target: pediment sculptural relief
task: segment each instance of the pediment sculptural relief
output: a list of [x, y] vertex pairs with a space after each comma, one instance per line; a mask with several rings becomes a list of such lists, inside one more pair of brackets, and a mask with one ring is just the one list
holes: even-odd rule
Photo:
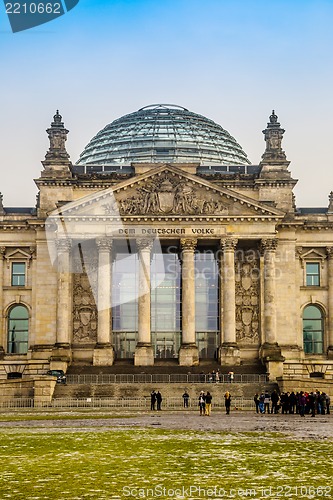
[[[191, 183], [174, 178], [169, 178], [166, 176], [162, 176], [158, 179], [149, 181], [142, 187], [137, 188], [135, 194], [124, 199], [120, 200], [119, 209], [121, 214], [129, 214], [136, 215], [151, 214], [155, 215], [162, 214], [173, 214], [177, 215], [184, 214], [195, 215], [199, 214], [214, 215], [228, 214], [228, 208], [218, 199], [218, 195], [212, 195], [212, 193], [204, 192], [203, 188], [197, 187]], [[203, 197], [206, 193], [206, 199]]]

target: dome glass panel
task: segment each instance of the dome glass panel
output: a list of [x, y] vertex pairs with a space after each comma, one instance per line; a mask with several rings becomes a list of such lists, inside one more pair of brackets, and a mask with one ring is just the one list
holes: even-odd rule
[[113, 167], [129, 166], [132, 162], [139, 163], [198, 163], [202, 165], [246, 165], [250, 164], [246, 154], [234, 138], [219, 125], [201, 115], [191, 112], [180, 106], [159, 104], [144, 107], [133, 113], [124, 116], [110, 123], [91, 140], [82, 153], [76, 165], [101, 165]]

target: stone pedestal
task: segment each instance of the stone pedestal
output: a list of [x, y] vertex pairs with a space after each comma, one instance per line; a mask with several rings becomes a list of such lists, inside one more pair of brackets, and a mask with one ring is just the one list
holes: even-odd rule
[[93, 352], [93, 365], [96, 366], [109, 366], [113, 365], [115, 357], [114, 347], [110, 344], [96, 344], [96, 345]]
[[281, 353], [281, 349], [277, 343], [265, 343], [261, 346], [259, 355], [262, 361], [265, 363], [267, 372], [269, 376], [269, 381], [276, 381], [276, 377], [283, 377], [283, 364], [285, 360]]
[[50, 359], [50, 369], [62, 369], [66, 372], [68, 366], [71, 362], [72, 358], [72, 352], [70, 346], [65, 344], [56, 344], [52, 350], [52, 353]]
[[199, 364], [199, 359], [198, 348], [196, 344], [182, 344], [179, 351], [179, 365], [184, 366], [194, 366]]
[[237, 345], [238, 344], [229, 344], [223, 343], [219, 349], [218, 354], [218, 360], [220, 365], [232, 366], [236, 366], [240, 365], [240, 351]]
[[154, 353], [153, 348], [149, 342], [148, 344], [142, 343], [138, 343], [135, 350], [134, 359], [134, 365], [137, 366], [150, 366], [154, 365]]

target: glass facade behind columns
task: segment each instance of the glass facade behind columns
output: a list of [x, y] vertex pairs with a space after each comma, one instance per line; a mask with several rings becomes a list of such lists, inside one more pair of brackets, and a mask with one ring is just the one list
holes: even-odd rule
[[151, 272], [151, 323], [152, 341], [156, 358], [177, 358], [181, 340], [181, 267], [179, 257], [176, 253], [164, 253], [163, 257], [164, 263], [164, 280], [159, 284], [159, 271], [156, 264], [156, 259], [153, 258]]
[[[151, 336], [155, 359], [164, 359], [177, 358], [181, 344], [182, 318], [181, 300], [182, 294], [181, 268], [180, 255], [165, 249], [163, 253], [164, 269], [160, 268], [160, 264], [153, 256], [151, 264]], [[138, 276], [139, 268], [138, 255], [134, 254], [130, 256], [118, 254], [113, 271], [113, 299], [118, 305], [113, 306], [113, 331], [116, 354], [118, 358], [133, 358], [138, 337]], [[196, 315], [195, 322], [196, 340], [201, 358], [215, 358], [219, 339], [219, 283], [218, 266], [215, 254], [211, 251], [195, 253], [195, 301]], [[165, 278], [160, 283], [162, 271]]]
[[112, 280], [113, 281], [112, 296], [113, 303], [117, 304], [113, 308], [113, 331], [115, 351], [118, 358], [131, 358], [134, 354], [137, 341], [138, 325], [138, 271], [139, 267], [138, 258], [138, 254], [124, 254], [118, 253], [117, 258], [114, 264]]
[[219, 343], [219, 278], [218, 265], [215, 254], [210, 251], [195, 253], [195, 294], [196, 300], [195, 304], [196, 320], [196, 339], [199, 351], [199, 358], [213, 358], [216, 356]]

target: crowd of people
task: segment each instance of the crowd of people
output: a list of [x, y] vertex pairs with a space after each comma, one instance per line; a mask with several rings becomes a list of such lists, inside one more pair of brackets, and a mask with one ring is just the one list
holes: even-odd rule
[[[303, 391], [295, 392], [283, 392], [280, 394], [277, 390], [273, 390], [270, 394], [268, 391], [254, 394], [254, 400], [256, 413], [261, 414], [277, 414], [281, 412], [283, 414], [297, 414], [301, 416], [310, 415], [312, 416], [330, 414], [330, 399], [329, 395], [318, 390], [310, 392]], [[213, 397], [209, 391], [201, 391], [198, 398], [198, 406], [200, 416], [211, 416], [212, 402]], [[160, 391], [151, 391], [151, 410], [161, 410], [162, 398]], [[230, 415], [231, 401], [231, 394], [227, 390], [224, 395], [224, 402], [226, 415]], [[184, 408], [188, 408], [190, 399], [189, 394], [186, 389], [182, 396]]]
[[280, 412], [283, 414], [297, 414], [303, 417], [310, 414], [314, 418], [316, 414], [321, 415], [330, 414], [330, 399], [329, 395], [318, 390], [310, 392], [303, 391], [295, 392], [282, 392], [280, 395], [275, 389], [271, 394], [267, 392], [256, 393], [254, 397], [256, 412], [263, 414], [265, 413], [276, 414]]

